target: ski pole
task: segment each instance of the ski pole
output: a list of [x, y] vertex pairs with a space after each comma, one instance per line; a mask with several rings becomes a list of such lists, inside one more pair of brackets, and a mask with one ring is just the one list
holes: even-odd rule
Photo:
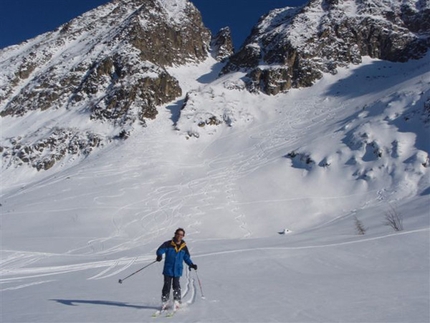
[[205, 299], [205, 297], [203, 293], [202, 285], [198, 275], [197, 270], [195, 270], [196, 275], [199, 285], [201, 294], [201, 298], [204, 299]]
[[121, 285], [123, 281], [132, 276], [143, 270], [148, 267], [157, 262], [156, 260], [154, 261], [140, 269], [131, 274], [126, 277], [122, 279], [118, 279], [120, 280], [118, 281]]

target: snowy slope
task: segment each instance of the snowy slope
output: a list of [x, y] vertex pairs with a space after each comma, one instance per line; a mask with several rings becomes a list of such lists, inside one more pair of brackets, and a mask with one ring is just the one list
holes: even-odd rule
[[[186, 272], [182, 280], [185, 307], [168, 321], [178, 322], [429, 322], [429, 262], [429, 136], [430, 58], [428, 54], [424, 59], [401, 64], [368, 59], [358, 66], [340, 69], [338, 75], [326, 75], [311, 88], [294, 90], [277, 96], [256, 95], [243, 90], [240, 73], [215, 78], [221, 66], [210, 58], [205, 63], [170, 69], [169, 73], [178, 79], [185, 93], [189, 92], [184, 110], [180, 110], [186, 98], [161, 108], [158, 117], [145, 128], [135, 129], [132, 137], [95, 152], [79, 163], [58, 164], [44, 173], [25, 167], [2, 170], [1, 213], [1, 304], [2, 322], [148, 322], [159, 304], [161, 289], [161, 264], [155, 264], [125, 281], [121, 286], [118, 281], [154, 260], [155, 249], [180, 226], [186, 229], [186, 240], [198, 269], [205, 299], [201, 299], [201, 291], [194, 272]], [[391, 209], [402, 216], [404, 231], [396, 232], [384, 224], [386, 215]], [[361, 221], [367, 230], [364, 236], [356, 233], [355, 219]], [[215, 125], [207, 120], [225, 120], [225, 124]]]

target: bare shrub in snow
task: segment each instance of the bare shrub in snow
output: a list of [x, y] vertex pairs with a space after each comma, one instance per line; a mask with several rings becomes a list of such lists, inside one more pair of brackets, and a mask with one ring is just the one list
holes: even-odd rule
[[362, 235], [364, 235], [365, 234], [367, 229], [366, 229], [361, 221], [355, 216], [354, 217], [354, 221], [355, 227], [357, 234]]
[[394, 231], [401, 231], [404, 229], [403, 226], [403, 217], [399, 211], [390, 205], [389, 211], [385, 212], [385, 220], [384, 224], [393, 228]]

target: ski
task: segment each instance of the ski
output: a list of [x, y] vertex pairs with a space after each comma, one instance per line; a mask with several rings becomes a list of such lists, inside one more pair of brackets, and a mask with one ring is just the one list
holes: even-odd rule
[[170, 318], [174, 316], [178, 309], [174, 309], [172, 310], [167, 312], [165, 316], [168, 318]]
[[161, 308], [154, 313], [152, 315], [153, 318], [156, 318], [163, 314], [168, 312], [169, 306], [168, 304], [163, 304]]
[[172, 310], [167, 312], [166, 315], [166, 317], [170, 318], [174, 316], [176, 312], [180, 309], [180, 303], [176, 301], [175, 301], [173, 305], [173, 309]]
[[166, 310], [157, 310], [156, 312], [152, 314], [152, 318], [156, 318], [163, 314], [164, 313], [168, 311]]

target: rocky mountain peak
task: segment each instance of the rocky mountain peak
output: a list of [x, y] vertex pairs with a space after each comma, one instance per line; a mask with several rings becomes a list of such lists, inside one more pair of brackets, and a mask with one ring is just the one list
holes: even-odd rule
[[[104, 137], [100, 134], [93, 134], [94, 122], [100, 124], [106, 123], [122, 131], [136, 122], [145, 125], [147, 119], [154, 119], [158, 113], [157, 106], [169, 102], [183, 94], [178, 81], [167, 72], [166, 67], [201, 61], [209, 56], [211, 33], [203, 24], [200, 12], [187, 0], [115, 0], [82, 15], [61, 26], [57, 29], [15, 46], [8, 47], [0, 52], [0, 117], [5, 118], [25, 117], [36, 110], [53, 118], [84, 119], [77, 127], [41, 131], [34, 123], [34, 134], [10, 138], [2, 146], [3, 155], [8, 157], [7, 163], [15, 160], [31, 164], [38, 169], [52, 166], [55, 160], [60, 160], [68, 151], [85, 154], [87, 150], [74, 149], [79, 146], [71, 142], [70, 138], [79, 138], [83, 143], [94, 137]], [[61, 137], [61, 145], [45, 145], [46, 141], [53, 142]], [[103, 140], [99, 138], [95, 143], [103, 144]], [[82, 124], [87, 124], [88, 128], [82, 128]]]
[[224, 74], [232, 71], [243, 70], [247, 71], [247, 88], [251, 91], [259, 91], [269, 94], [275, 94], [286, 91], [292, 87], [305, 87], [310, 86], [325, 73], [336, 73], [336, 67], [360, 63], [363, 56], [368, 56], [385, 60], [401, 62], [422, 57], [427, 51], [430, 45], [430, 5], [428, 1], [372, 0], [310, 0], [308, 4], [300, 8], [284, 8], [271, 11], [258, 22], [240, 50], [232, 56], [222, 72]]
[[[89, 12], [69, 22], [53, 32], [45, 34], [27, 42], [0, 52], [3, 66], [8, 66], [8, 72], [0, 84], [1, 116], [14, 115], [22, 115], [31, 110], [58, 108], [74, 109], [84, 106], [91, 109], [91, 117], [112, 116], [116, 120], [129, 114], [131, 105], [138, 105], [142, 116], [156, 113], [155, 105], [171, 100], [181, 94], [180, 88], [163, 67], [186, 63], [190, 61], [201, 61], [207, 57], [211, 33], [203, 25], [200, 13], [191, 3], [185, 0], [117, 0]], [[141, 91], [142, 85], [151, 91]]]
[[219, 61], [221, 61], [231, 56], [234, 52], [234, 47], [232, 39], [231, 31], [229, 27], [223, 27], [212, 39], [211, 44], [212, 52], [215, 58]]

